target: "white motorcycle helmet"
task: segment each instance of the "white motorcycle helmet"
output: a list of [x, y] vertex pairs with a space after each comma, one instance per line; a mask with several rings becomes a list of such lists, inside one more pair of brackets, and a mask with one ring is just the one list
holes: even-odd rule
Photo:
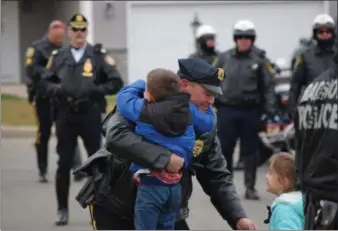
[[256, 28], [252, 21], [246, 20], [240, 20], [236, 22], [234, 26], [233, 31], [234, 40], [237, 38], [235, 37], [240, 37], [244, 36], [251, 37], [253, 38], [253, 42], [256, 38]]
[[313, 21], [313, 29], [324, 28], [326, 28], [335, 29], [335, 24], [334, 20], [330, 15], [326, 14], [320, 14], [316, 16]]
[[326, 28], [332, 30], [332, 31], [335, 37], [336, 33], [335, 29], [335, 22], [333, 18], [330, 15], [326, 14], [319, 14], [314, 18], [312, 26], [313, 31], [313, 35], [315, 39], [316, 30], [320, 28]]
[[216, 30], [210, 25], [203, 25], [199, 27], [198, 28], [196, 32], [195, 37], [197, 39], [199, 39], [204, 36], [216, 36], [217, 34]]

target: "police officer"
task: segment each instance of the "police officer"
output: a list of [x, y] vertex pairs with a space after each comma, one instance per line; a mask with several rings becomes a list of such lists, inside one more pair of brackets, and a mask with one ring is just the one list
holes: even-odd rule
[[34, 107], [36, 116], [38, 129], [35, 144], [39, 172], [40, 182], [47, 182], [46, 173], [47, 175], [48, 159], [48, 144], [51, 133], [51, 129], [53, 122], [54, 112], [50, 103], [50, 98], [36, 91], [36, 85], [40, 80], [41, 76], [48, 61], [48, 58], [53, 50], [61, 48], [63, 44], [65, 33], [65, 24], [60, 21], [52, 21], [49, 26], [47, 35], [41, 39], [33, 42], [32, 46], [28, 47], [26, 53], [25, 64], [26, 74], [30, 81], [29, 88], [29, 100]]
[[338, 163], [338, 123], [337, 119], [338, 115], [338, 56], [337, 52], [334, 58], [335, 66], [323, 73], [308, 85], [300, 97], [294, 122], [296, 133], [296, 164], [300, 186], [305, 196], [305, 204], [304, 208], [305, 220], [305, 230], [312, 230], [316, 229], [327, 230], [338, 230]]
[[194, 53], [189, 56], [191, 58], [198, 58], [202, 59], [211, 65], [216, 66], [219, 60], [218, 58], [219, 54], [215, 47], [216, 45], [216, 35], [217, 35], [216, 31], [212, 26], [208, 25], [202, 25], [197, 29], [195, 37], [197, 45], [197, 52]]
[[299, 96], [302, 90], [311, 82], [322, 73], [333, 66], [334, 64], [332, 57], [334, 52], [337, 48], [334, 42], [336, 38], [335, 25], [334, 21], [331, 16], [325, 14], [321, 14], [316, 16], [313, 22], [313, 37], [315, 44], [311, 46], [296, 57], [294, 69], [291, 82], [290, 95], [291, 116], [293, 116]]
[[244, 161], [244, 177], [246, 189], [245, 195], [245, 199], [258, 200], [259, 196], [255, 188], [259, 140], [258, 133], [261, 126], [261, 117], [264, 112], [269, 118], [274, 118], [275, 108], [275, 104], [272, 79], [273, 68], [270, 63], [252, 48], [256, 38], [256, 33], [254, 24], [250, 21], [246, 20], [239, 20], [234, 26], [234, 31], [233, 35], [236, 47], [225, 52], [220, 59], [225, 72], [225, 77], [221, 84], [223, 95], [216, 98], [215, 104], [218, 110], [218, 133], [222, 148], [223, 154], [228, 162], [228, 168], [232, 173], [233, 154], [237, 139], [240, 138], [240, 151]]
[[[93, 179], [99, 179], [101, 174], [102, 179], [98, 181], [93, 180], [95, 186], [93, 202], [90, 200], [90, 211], [92, 216], [94, 229], [103, 230], [118, 230], [133, 229], [133, 213], [136, 187], [128, 168], [130, 161], [138, 163], [153, 169], [162, 170], [166, 168], [171, 171], [181, 169], [182, 165], [181, 160], [174, 154], [165, 148], [148, 142], [133, 132], [134, 126], [117, 111], [113, 111], [108, 116], [104, 126], [106, 137], [105, 150], [101, 150], [89, 159], [83, 166], [81, 170], [93, 175]], [[211, 133], [197, 134], [193, 155], [192, 166], [188, 169], [183, 169], [182, 188], [182, 207], [175, 226], [176, 230], [185, 230], [189, 229], [186, 219], [189, 215], [188, 202], [192, 193], [192, 176], [196, 175], [199, 182], [222, 217], [235, 229], [257, 229], [256, 225], [247, 218], [234, 187], [230, 172], [226, 168], [226, 162], [222, 154], [216, 134], [216, 125]], [[191, 102], [203, 111], [210, 105], [213, 104], [215, 94], [221, 94], [220, 81], [224, 74], [223, 70], [218, 70], [199, 59], [181, 59], [179, 63], [180, 69], [178, 73], [181, 78], [181, 91], [191, 94]], [[92, 195], [84, 188], [77, 197], [80, 202], [88, 203], [88, 198], [90, 199]], [[217, 122], [215, 117], [215, 126]]]
[[[257, 47], [254, 43], [251, 49], [251, 50], [256, 53], [262, 58], [266, 60], [271, 66], [273, 70], [274, 74], [279, 73], [280, 71], [279, 67], [272, 63], [271, 59], [269, 59], [266, 55], [266, 51], [262, 49]], [[236, 164], [234, 165], [233, 170], [236, 171], [243, 170], [244, 168], [244, 158], [241, 152], [240, 154]], [[273, 74], [272, 76], [274, 77]]]
[[[36, 85], [40, 80], [45, 67], [46, 67], [49, 57], [53, 50], [57, 50], [61, 48], [63, 44], [65, 33], [65, 24], [59, 20], [55, 20], [50, 23], [47, 35], [41, 39], [33, 42], [32, 46], [28, 47], [26, 53], [25, 64], [26, 74], [29, 79], [28, 93], [29, 95], [29, 101], [34, 107], [38, 129], [35, 144], [39, 173], [39, 181], [43, 183], [47, 182], [48, 154], [48, 144], [51, 133], [51, 129], [55, 118], [58, 112], [52, 106], [49, 97], [36, 90]], [[77, 146], [74, 158], [74, 168], [80, 166], [82, 163], [80, 149]], [[83, 177], [80, 173], [73, 176], [75, 181], [80, 181]]]
[[[47, 69], [40, 83], [40, 87], [49, 95], [51, 96], [58, 109], [58, 115], [56, 120], [57, 142], [57, 152], [59, 156], [58, 167], [56, 173], [56, 190], [58, 210], [56, 225], [66, 225], [68, 222], [68, 197], [70, 182], [70, 173], [77, 137], [81, 137], [89, 156], [93, 154], [100, 148], [101, 136], [101, 110], [99, 103], [103, 96], [116, 93], [122, 86], [123, 82], [112, 58], [106, 54], [104, 50], [98, 52], [94, 52], [93, 46], [86, 41], [88, 24], [87, 20], [83, 15], [78, 13], [73, 16], [70, 21], [68, 33], [71, 41], [70, 45], [58, 51], [54, 51], [51, 56], [47, 65]], [[93, 63], [97, 55], [101, 59], [100, 63]], [[100, 75], [102, 71], [106, 75]]]

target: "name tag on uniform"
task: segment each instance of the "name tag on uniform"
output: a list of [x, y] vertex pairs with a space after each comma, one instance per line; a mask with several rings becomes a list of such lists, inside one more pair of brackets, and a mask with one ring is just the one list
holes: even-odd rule
[[93, 77], [93, 75], [92, 68], [93, 70], [92, 64], [90, 59], [87, 59], [85, 63], [84, 62], [83, 71], [82, 75], [85, 77]]

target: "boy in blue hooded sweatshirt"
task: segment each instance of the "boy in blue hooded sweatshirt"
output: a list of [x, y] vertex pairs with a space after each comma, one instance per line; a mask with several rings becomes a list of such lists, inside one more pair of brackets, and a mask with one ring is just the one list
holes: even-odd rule
[[277, 196], [270, 207], [268, 207], [269, 211], [269, 217], [267, 223], [269, 223], [269, 230], [304, 230], [304, 224], [303, 201], [302, 193], [299, 191], [295, 191], [296, 181], [296, 173], [294, 161], [294, 156], [288, 153], [279, 153], [272, 156], [270, 160], [270, 166], [269, 171], [266, 175], [267, 187], [267, 191]]
[[[199, 133], [210, 132], [214, 125], [214, 114], [211, 106], [205, 112], [201, 112], [196, 106], [190, 103], [190, 95], [186, 93], [180, 92], [180, 77], [175, 73], [169, 70], [157, 68], [149, 72], [147, 76], [147, 85], [144, 80], [139, 80], [121, 89], [117, 96], [117, 108], [124, 117], [136, 123], [135, 132], [140, 135], [145, 139], [168, 148], [171, 152], [176, 154], [183, 158], [184, 163], [183, 167], [187, 167], [191, 160], [195, 139], [195, 131]], [[180, 181], [182, 174], [181, 172], [171, 173], [165, 171], [161, 172], [151, 169], [147, 169], [132, 162], [130, 169], [139, 184], [137, 192], [134, 217], [135, 230], [149, 230], [160, 229], [173, 230], [176, 218], [180, 209], [181, 197], [181, 192]]]

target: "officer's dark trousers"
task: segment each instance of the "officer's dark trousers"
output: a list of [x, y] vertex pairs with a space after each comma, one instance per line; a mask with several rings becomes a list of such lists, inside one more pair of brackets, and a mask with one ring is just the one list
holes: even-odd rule
[[48, 144], [51, 134], [51, 130], [53, 122], [53, 117], [54, 115], [49, 98], [38, 97], [35, 101], [35, 108], [37, 124], [37, 135], [35, 145], [37, 154], [37, 158], [38, 168], [41, 174], [45, 174], [47, 170], [48, 164]]
[[241, 109], [224, 106], [220, 106], [217, 111], [218, 119], [218, 136], [220, 140], [222, 151], [226, 159], [228, 168], [231, 173], [233, 170], [233, 155], [237, 140], [240, 139], [240, 150], [244, 163], [244, 178], [246, 189], [254, 189], [256, 181], [256, 174], [258, 158], [258, 145], [259, 143], [258, 134], [260, 123], [260, 112], [256, 109]]
[[56, 190], [58, 206], [58, 209], [68, 209], [68, 199], [70, 183], [70, 171], [72, 167], [76, 145], [77, 145], [77, 138], [79, 135], [82, 139], [85, 147], [89, 156], [95, 153], [100, 148], [101, 138], [101, 113], [97, 107], [93, 106], [91, 109], [85, 112], [72, 113], [64, 109], [60, 109], [56, 120], [57, 134], [57, 152], [59, 156], [58, 167], [56, 173]]
[[[90, 206], [90, 214], [91, 212], [92, 223], [94, 230], [134, 230], [134, 224], [133, 220], [127, 220], [122, 218], [115, 214], [113, 214], [109, 212], [100, 206], [95, 204], [94, 204]], [[175, 223], [175, 230], [189, 230], [189, 226], [185, 220], [180, 220]]]

